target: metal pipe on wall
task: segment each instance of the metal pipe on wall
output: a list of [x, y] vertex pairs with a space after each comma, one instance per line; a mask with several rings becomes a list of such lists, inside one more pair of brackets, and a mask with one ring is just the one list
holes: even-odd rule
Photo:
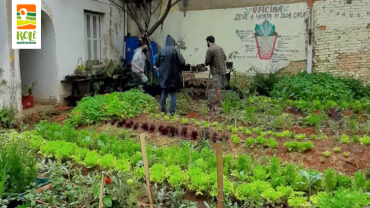
[[314, 30], [313, 32], [314, 26], [314, 15], [313, 8], [311, 7], [309, 12], [308, 27], [308, 38], [307, 57], [307, 73], [310, 74], [312, 73], [313, 65], [313, 40]]

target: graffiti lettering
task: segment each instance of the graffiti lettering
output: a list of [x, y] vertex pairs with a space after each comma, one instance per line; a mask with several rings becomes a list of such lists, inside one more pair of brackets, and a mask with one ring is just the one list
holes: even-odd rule
[[293, 18], [295, 19], [298, 18], [306, 18], [306, 12], [297, 12], [293, 14]]
[[237, 21], [242, 20], [248, 20], [248, 14], [236, 14], [236, 16], [234, 20], [239, 20]]
[[271, 20], [272, 19], [272, 15], [270, 14], [256, 14], [255, 17], [258, 21], [259, 20], [270, 19]]
[[289, 5], [284, 5], [286, 6], [280, 5], [282, 6], [262, 6], [254, 7], [251, 9], [245, 11], [249, 13], [251, 10], [254, 13], [280, 13], [288, 11]]
[[249, 17], [249, 14], [247, 12], [243, 14], [236, 14], [235, 18], [234, 19], [235, 21], [246, 20], [263, 20], [282, 19], [290, 19], [307, 18], [307, 12], [298, 12], [292, 13], [288, 12], [282, 13], [277, 13], [273, 14], [269, 13], [259, 13], [257, 10], [256, 14], [254, 14], [252, 13]]
[[280, 18], [283, 19], [291, 19], [291, 15], [292, 17], [291, 13], [281, 13]]

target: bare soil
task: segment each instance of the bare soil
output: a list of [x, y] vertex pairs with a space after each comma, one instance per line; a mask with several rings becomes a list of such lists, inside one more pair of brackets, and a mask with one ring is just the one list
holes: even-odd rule
[[[244, 147], [244, 139], [247, 138], [243, 133], [238, 133], [242, 140], [242, 144], [234, 144], [231, 139], [226, 140], [226, 145], [225, 154], [251, 154], [255, 158], [263, 156], [272, 156], [275, 154], [285, 162], [291, 162], [297, 164], [302, 164], [308, 168], [323, 171], [328, 168], [332, 168], [344, 174], [351, 175], [359, 169], [366, 169], [370, 162], [370, 155], [369, 146], [364, 146], [357, 142], [353, 142], [348, 144], [343, 144], [339, 141], [334, 140], [330, 133], [328, 139], [322, 141], [319, 137], [317, 140], [311, 140], [314, 144], [314, 148], [311, 150], [303, 153], [297, 152], [288, 152], [287, 148], [284, 147], [284, 142], [293, 140], [286, 138], [276, 139], [279, 143], [278, 149], [265, 148], [258, 146], [251, 148]], [[182, 125], [180, 119], [176, 123], [172, 121], [155, 120], [146, 115], [141, 115], [143, 116], [127, 120], [136, 123], [154, 125], [156, 126], [156, 132], [151, 133], [140, 128], [134, 131], [136, 135], [144, 132], [147, 134], [148, 142], [157, 146], [167, 146], [179, 144], [182, 139], [195, 142], [200, 140], [203, 126], [196, 126], [191, 124], [187, 125]], [[298, 134], [306, 134], [307, 136], [316, 133], [316, 128], [310, 127], [292, 126], [289, 130], [294, 131]], [[166, 127], [170, 126], [175, 127], [179, 133], [176, 137], [172, 137], [165, 135], [161, 135], [157, 128], [160, 126]], [[209, 138], [211, 145], [216, 140], [221, 140], [221, 135], [225, 135], [230, 139], [231, 132], [225, 132], [219, 133], [213, 128], [208, 129], [210, 138]], [[108, 125], [100, 125], [98, 131], [108, 130], [109, 132], [120, 131], [116, 125], [106, 124]], [[181, 129], [186, 127], [189, 135], [185, 138], [180, 135]], [[192, 131], [198, 131], [198, 137], [194, 141], [190, 136]], [[331, 155], [327, 158], [322, 154], [326, 151], [330, 151]], [[333, 149], [335, 147], [340, 147], [342, 151], [335, 153]], [[347, 152], [349, 153], [349, 157], [345, 157], [342, 153]], [[217, 117], [213, 117], [211, 121], [216, 121], [220, 119]], [[218, 134], [216, 139], [213, 136], [215, 132]], [[247, 137], [256, 137], [255, 133]], [[201, 119], [197, 118], [198, 122]]]

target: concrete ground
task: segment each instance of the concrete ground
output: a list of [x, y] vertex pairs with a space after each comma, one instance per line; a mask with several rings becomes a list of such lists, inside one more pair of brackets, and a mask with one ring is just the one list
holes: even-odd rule
[[16, 114], [15, 118], [17, 122], [18, 121], [23, 121], [26, 115], [27, 116], [37, 112], [44, 111], [48, 111], [53, 109], [57, 106], [49, 105], [42, 104], [36, 103], [35, 103], [33, 108], [25, 110], [24, 110], [20, 113]]

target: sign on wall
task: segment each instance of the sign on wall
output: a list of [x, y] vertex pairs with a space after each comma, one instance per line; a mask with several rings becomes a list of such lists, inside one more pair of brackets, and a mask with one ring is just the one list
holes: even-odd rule
[[41, 49], [41, 0], [13, 0], [12, 3], [12, 49]]
[[165, 22], [163, 29], [157, 30], [154, 36], [159, 45], [164, 46], [166, 36], [170, 34], [177, 40], [182, 38], [186, 44], [187, 50], [180, 50], [187, 63], [194, 64], [204, 63], [204, 59], [207, 48], [205, 38], [210, 35], [214, 36], [216, 40], [216, 44], [222, 46], [227, 56], [237, 50], [237, 55], [232, 55], [232, 59], [227, 61], [234, 61], [234, 67], [237, 71], [244, 72], [274, 73], [287, 66], [292, 62], [297, 61], [305, 61], [306, 57], [307, 24], [308, 10], [307, 3], [298, 3], [279, 5], [272, 5], [238, 8], [205, 10], [195, 11], [186, 11], [186, 18], [181, 11], [174, 11], [169, 14]]
[[[301, 54], [301, 58], [304, 59], [305, 52], [305, 48], [300, 46], [299, 42], [303, 43], [305, 40], [305, 32], [294, 26], [298, 23], [304, 24], [304, 22], [308, 15], [306, 8], [298, 7], [296, 3], [292, 5], [261, 6], [245, 8], [244, 13], [236, 13], [233, 21], [243, 21], [254, 22], [255, 24], [254, 28], [236, 29], [236, 35], [245, 47], [245, 54], [244, 58], [251, 59], [256, 59], [268, 61], [272, 64], [282, 62], [292, 61], [297, 54]], [[284, 23], [284, 27], [277, 28], [273, 23], [277, 23], [279, 24]]]

